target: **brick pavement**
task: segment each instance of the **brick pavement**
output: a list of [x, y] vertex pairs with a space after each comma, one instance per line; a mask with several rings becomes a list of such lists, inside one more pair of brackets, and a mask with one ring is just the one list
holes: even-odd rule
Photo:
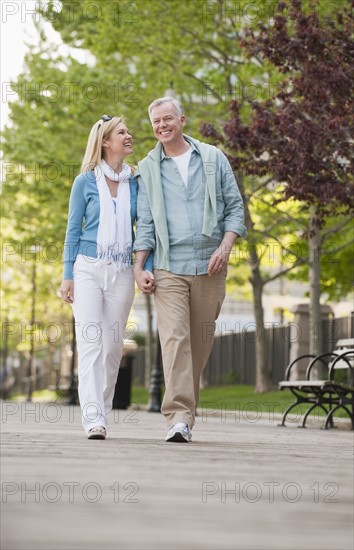
[[1, 463], [1, 550], [37, 550], [190, 549], [291, 550], [330, 549], [345, 550], [353, 548], [353, 432], [340, 430], [324, 431], [315, 426], [301, 431], [294, 424], [287, 428], [279, 428], [272, 418], [255, 421], [235, 415], [198, 417], [191, 444], [164, 443], [165, 423], [163, 415], [141, 411], [113, 411], [107, 441], [87, 441], [81, 428], [79, 407], [40, 403], [3, 403], [1, 423], [2, 454]]

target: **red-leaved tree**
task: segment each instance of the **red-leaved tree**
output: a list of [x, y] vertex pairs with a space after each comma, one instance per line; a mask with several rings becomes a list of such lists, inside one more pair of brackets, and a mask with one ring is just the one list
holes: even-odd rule
[[[284, 199], [301, 201], [309, 209], [307, 237], [309, 248], [310, 308], [310, 353], [319, 353], [319, 338], [314, 327], [320, 328], [320, 257], [323, 245], [320, 231], [329, 215], [339, 214], [342, 220], [331, 231], [339, 231], [347, 224], [354, 207], [354, 186], [353, 182], [354, 164], [354, 81], [353, 0], [348, 0], [347, 6], [330, 19], [322, 18], [316, 9], [304, 10], [299, 0], [279, 3], [274, 18], [265, 25], [261, 23], [258, 30], [248, 29], [242, 44], [250, 56], [271, 62], [284, 74], [284, 80], [278, 87], [278, 93], [265, 102], [251, 102], [251, 114], [246, 118], [240, 114], [240, 105], [234, 100], [230, 106], [230, 117], [223, 126], [223, 133], [219, 133], [213, 126], [205, 124], [202, 129], [204, 135], [222, 143], [239, 178], [247, 201], [242, 176], [258, 177], [260, 182], [272, 180], [272, 184], [284, 185]], [[263, 391], [270, 385], [269, 368], [267, 364], [262, 307], [262, 287], [256, 250], [254, 252], [251, 280], [254, 292], [255, 314], [259, 337], [257, 341], [257, 377], [256, 390]], [[251, 232], [254, 225], [246, 203], [246, 221]]]

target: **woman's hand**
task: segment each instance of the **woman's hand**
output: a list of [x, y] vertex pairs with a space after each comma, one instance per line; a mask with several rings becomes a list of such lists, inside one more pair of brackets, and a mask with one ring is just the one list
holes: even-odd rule
[[68, 303], [73, 303], [74, 295], [74, 282], [71, 278], [71, 280], [63, 280], [59, 290], [61, 295], [62, 300]]

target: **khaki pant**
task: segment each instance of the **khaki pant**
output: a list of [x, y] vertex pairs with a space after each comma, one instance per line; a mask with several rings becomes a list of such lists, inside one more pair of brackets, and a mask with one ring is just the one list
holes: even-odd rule
[[155, 270], [154, 274], [156, 282], [155, 300], [158, 328], [161, 344], [165, 383], [165, 393], [161, 409], [169, 426], [179, 422], [186, 422], [192, 429], [195, 419], [195, 413], [199, 398], [200, 377], [209, 357], [213, 345], [215, 328], [215, 321], [219, 314], [225, 295], [225, 286], [227, 267], [221, 273], [210, 277], [206, 275], [185, 276], [174, 274], [164, 270]]

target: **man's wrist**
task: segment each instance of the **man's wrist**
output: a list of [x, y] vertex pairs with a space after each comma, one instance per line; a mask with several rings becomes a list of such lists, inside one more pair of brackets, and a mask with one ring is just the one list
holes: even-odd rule
[[220, 248], [222, 251], [222, 252], [230, 254], [233, 245], [229, 243], [221, 242], [220, 247]]
[[134, 265], [134, 273], [137, 274], [141, 274], [144, 270], [144, 266], [149, 254], [149, 251], [143, 250], [145, 251], [137, 251], [135, 252]]
[[225, 252], [226, 252], [230, 253], [234, 243], [239, 236], [237, 233], [233, 232], [229, 232], [229, 235], [224, 235], [223, 239], [220, 244], [221, 248], [223, 248]]

